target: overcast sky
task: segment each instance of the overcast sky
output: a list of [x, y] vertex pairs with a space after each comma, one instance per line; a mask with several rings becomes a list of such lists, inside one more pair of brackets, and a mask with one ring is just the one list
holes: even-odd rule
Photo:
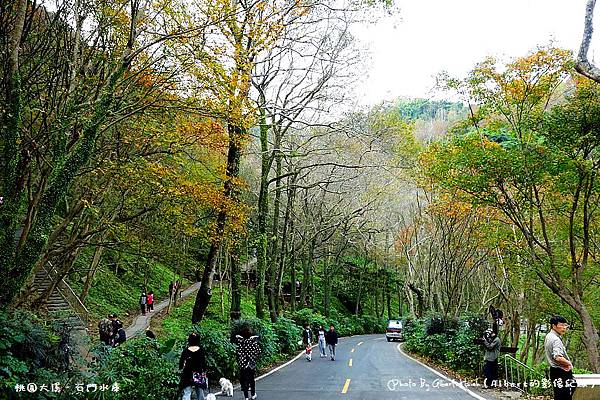
[[[582, 37], [586, 0], [395, 0], [401, 10], [395, 16], [383, 19], [373, 25], [357, 27], [354, 34], [369, 48], [371, 55], [370, 69], [363, 82], [356, 90], [362, 104], [369, 105], [401, 96], [410, 97], [440, 98], [439, 94], [432, 93], [436, 75], [444, 69], [453, 76], [464, 77], [473, 66], [488, 55], [509, 58], [521, 56], [541, 45], [546, 45], [552, 41], [557, 46], [577, 51]], [[600, 10], [595, 10], [595, 31], [589, 55], [600, 61]]]

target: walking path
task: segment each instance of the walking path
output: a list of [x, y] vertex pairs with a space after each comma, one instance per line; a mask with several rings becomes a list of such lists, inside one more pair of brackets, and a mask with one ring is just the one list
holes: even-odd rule
[[[127, 340], [145, 331], [149, 326], [151, 318], [164, 309], [168, 307], [169, 303], [169, 298], [158, 303], [154, 303], [154, 312], [148, 312], [144, 315], [140, 314], [134, 319], [132, 324], [126, 329], [126, 334]], [[200, 287], [201, 282], [197, 282], [190, 286], [181, 292], [181, 300], [196, 292]]]

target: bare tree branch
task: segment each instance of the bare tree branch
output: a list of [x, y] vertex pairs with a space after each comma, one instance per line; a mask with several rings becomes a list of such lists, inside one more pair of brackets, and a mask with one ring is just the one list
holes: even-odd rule
[[598, 68], [589, 61], [587, 55], [591, 42], [593, 31], [593, 13], [595, 6], [596, 0], [587, 0], [583, 36], [578, 56], [576, 66], [576, 70], [583, 75], [595, 81], [600, 83], [600, 69]]

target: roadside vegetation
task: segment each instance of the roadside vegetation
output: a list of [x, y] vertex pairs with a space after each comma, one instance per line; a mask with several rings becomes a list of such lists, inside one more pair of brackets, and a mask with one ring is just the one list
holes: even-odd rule
[[[340, 9], [336, 0], [212, 1], [134, 1], [58, 0], [52, 4], [17, 0], [0, 5], [0, 263], [0, 388], [15, 397], [15, 385], [50, 381], [75, 382], [81, 377], [123, 384], [122, 398], [170, 398], [177, 380], [176, 359], [189, 332], [199, 331], [211, 368], [211, 378], [236, 376], [231, 335], [248, 323], [260, 334], [263, 352], [260, 367], [265, 368], [295, 355], [301, 325], [334, 325], [341, 336], [384, 332], [386, 319], [406, 320], [406, 348], [462, 373], [478, 375], [482, 349], [472, 343], [491, 322], [489, 306], [503, 310], [502, 345], [519, 348], [514, 357], [537, 371], [545, 369], [541, 347], [550, 315], [561, 314], [572, 324], [565, 343], [576, 367], [599, 374], [600, 281], [598, 205], [600, 201], [600, 79], [589, 72], [581, 76], [581, 60], [562, 48], [542, 47], [513, 60], [482, 59], [466, 77], [438, 76], [439, 88], [457, 101], [402, 98], [355, 110], [351, 92], [368, 60], [351, 28], [390, 10], [391, 1], [355, 1], [352, 8]], [[156, 302], [168, 296], [170, 282], [177, 280], [185, 286], [199, 281], [199, 291], [154, 321], [158, 342], [135, 338], [116, 350], [99, 347], [93, 333], [99, 319], [110, 313], [134, 317], [141, 292], [154, 291]], [[75, 331], [93, 332], [88, 343], [72, 345]], [[66, 312], [50, 312], [56, 298], [68, 301]]]

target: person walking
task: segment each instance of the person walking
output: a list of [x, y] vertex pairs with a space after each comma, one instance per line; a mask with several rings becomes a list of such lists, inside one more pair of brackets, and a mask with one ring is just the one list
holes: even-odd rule
[[336, 331], [335, 330], [334, 325], [330, 325], [329, 331], [327, 331], [325, 335], [325, 339], [327, 346], [329, 350], [331, 361], [335, 361], [335, 348], [338, 342], [338, 335]]
[[485, 377], [484, 384], [484, 388], [494, 387], [497, 385], [498, 373], [498, 359], [501, 345], [500, 340], [492, 329], [488, 329], [484, 332], [483, 343], [485, 349], [484, 362], [485, 360], [484, 371]]
[[325, 336], [326, 332], [323, 326], [319, 326], [318, 335], [318, 344], [320, 355], [321, 358], [326, 357], [326, 347]]
[[146, 315], [146, 310], [147, 300], [146, 293], [143, 292], [140, 297], [139, 303], [142, 315]]
[[180, 381], [180, 386], [183, 390], [182, 400], [191, 400], [191, 394], [193, 390], [196, 392], [196, 400], [205, 400], [204, 390], [208, 389], [207, 368], [205, 355], [200, 346], [200, 336], [196, 333], [191, 333], [188, 337], [188, 346], [182, 353], [179, 362], [179, 369], [181, 370]]
[[302, 333], [302, 341], [305, 348], [307, 361], [311, 361], [312, 358], [311, 353], [312, 355], [311, 348], [313, 340], [313, 334], [310, 328], [310, 324], [305, 324], [304, 329]]
[[550, 318], [551, 331], [545, 336], [544, 347], [545, 355], [550, 367], [550, 380], [553, 388], [554, 400], [571, 400], [576, 387], [576, 382], [573, 376], [573, 366], [567, 354], [566, 349], [562, 341], [562, 337], [566, 332], [569, 327], [565, 318], [561, 316], [554, 316]]
[[148, 312], [152, 312], [154, 310], [153, 306], [154, 300], [154, 296], [152, 291], [149, 291], [147, 295], [147, 306]]
[[242, 330], [240, 335], [236, 335], [237, 343], [236, 356], [240, 372], [240, 383], [242, 391], [243, 391], [245, 400], [255, 399], [257, 398], [255, 385], [255, 373], [257, 365], [257, 359], [261, 351], [258, 341], [258, 336], [253, 336], [251, 328], [247, 326], [242, 329]]

